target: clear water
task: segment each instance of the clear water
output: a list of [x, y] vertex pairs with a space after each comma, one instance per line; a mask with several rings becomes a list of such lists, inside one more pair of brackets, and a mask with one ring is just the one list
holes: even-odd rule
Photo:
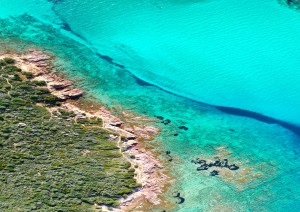
[[[269, 124], [250, 118], [226, 114], [212, 107], [171, 94], [174, 93], [211, 104], [236, 107], [254, 111], [293, 123], [299, 124], [299, 102], [296, 97], [299, 92], [299, 74], [297, 70], [299, 47], [296, 41], [299, 31], [299, 13], [281, 6], [275, 1], [254, 2], [222, 1], [122, 1], [73, 1], [65, 0], [53, 5], [49, 2], [16, 0], [12, 3], [5, 0], [0, 0], [1, 9], [0, 32], [0, 41], [23, 41], [17, 48], [36, 45], [55, 53], [60, 64], [71, 77], [82, 79], [77, 82], [110, 107], [118, 105], [150, 116], [159, 115], [172, 120], [169, 125], [157, 123], [162, 129], [162, 135], [151, 142], [161, 153], [161, 157], [165, 158], [164, 150], [170, 150], [174, 161], [169, 163], [177, 180], [166, 197], [175, 203], [176, 199], [171, 196], [173, 191], [179, 191], [185, 199], [185, 203], [177, 205], [172, 211], [300, 211], [299, 167], [300, 139], [296, 134], [276, 124]], [[197, 166], [189, 161], [197, 157], [212, 159], [216, 156], [228, 158], [230, 162], [239, 163], [241, 168], [234, 172], [220, 171], [220, 176], [215, 177], [209, 176], [209, 171], [196, 171]], [[124, 65], [126, 69], [112, 64], [95, 54], [98, 53], [112, 57], [114, 62]], [[131, 73], [144, 80], [160, 86], [171, 93], [137, 80]], [[177, 128], [183, 125], [189, 127], [187, 131]], [[73, 30], [77, 35], [61, 28]]]
[[300, 89], [299, 81], [300, 77], [300, 50], [297, 44], [300, 36], [300, 14], [282, 6], [275, 0], [257, 1], [246, 1], [234, 0], [229, 2], [224, 0], [188, 1], [124, 0], [120, 1], [112, 0], [99, 1], [91, 0], [65, 0], [54, 7], [56, 13], [69, 24], [74, 31], [84, 37], [102, 54], [110, 56], [117, 62], [125, 66], [136, 76], [161, 87], [171, 92], [202, 102], [214, 105], [228, 106], [245, 109], [257, 112], [286, 121], [299, 124], [300, 112], [300, 101], [297, 97]]

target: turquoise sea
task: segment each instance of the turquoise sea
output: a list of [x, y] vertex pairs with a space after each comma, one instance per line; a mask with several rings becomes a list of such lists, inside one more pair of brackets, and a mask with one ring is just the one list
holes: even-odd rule
[[[196, 0], [49, 0], [0, 0], [0, 44], [4, 49], [4, 43], [15, 43], [20, 50], [33, 46], [38, 46], [57, 55], [57, 70], [78, 80], [78, 84], [109, 107], [120, 107], [153, 117], [162, 115], [163, 119], [156, 124], [163, 129], [161, 135], [150, 143], [168, 163], [176, 181], [164, 197], [177, 205], [172, 211], [189, 212], [214, 211], [300, 211], [300, 97], [300, 11], [289, 8], [276, 0], [254, 1]], [[215, 162], [218, 156], [221, 161], [228, 158], [229, 164], [238, 164], [239, 170], [231, 170], [214, 166], [205, 171], [196, 171], [199, 165], [191, 162], [197, 158]], [[177, 199], [172, 196], [174, 192], [179, 192], [185, 201], [180, 204], [176, 204]], [[213, 170], [220, 171], [218, 176], [210, 176]], [[164, 152], [170, 151], [170, 157]]]

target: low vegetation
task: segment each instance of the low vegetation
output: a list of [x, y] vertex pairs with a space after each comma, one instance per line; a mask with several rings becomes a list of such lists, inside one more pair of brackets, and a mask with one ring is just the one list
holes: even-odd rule
[[[101, 120], [96, 118], [92, 119], [81, 119], [75, 122], [72, 118], [76, 115], [72, 112], [60, 110], [51, 115], [46, 107], [52, 107], [61, 104], [60, 100], [51, 94], [45, 86], [45, 82], [37, 81], [29, 81], [33, 76], [13, 65], [14, 60], [7, 58], [0, 61], [0, 211], [92, 211], [92, 207], [95, 203], [114, 206], [118, 204], [118, 199], [132, 192], [138, 185], [134, 179], [134, 169], [130, 168], [131, 164], [125, 161], [115, 142], [108, 140], [109, 136], [108, 132], [100, 128]], [[41, 103], [45, 106], [40, 106], [36, 104]]]

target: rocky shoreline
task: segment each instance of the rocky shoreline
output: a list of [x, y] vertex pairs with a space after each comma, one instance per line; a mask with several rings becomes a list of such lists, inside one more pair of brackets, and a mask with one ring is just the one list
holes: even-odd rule
[[144, 141], [150, 140], [159, 134], [159, 129], [152, 126], [146, 126], [145, 123], [155, 121], [145, 117], [141, 117], [127, 111], [122, 112], [122, 117], [115, 117], [106, 107], [91, 103], [87, 104], [77, 99], [84, 95], [83, 91], [74, 87], [73, 82], [57, 75], [52, 72], [53, 66], [51, 65], [54, 57], [47, 54], [42, 51], [32, 49], [24, 54], [2, 54], [0, 58], [10, 57], [16, 60], [16, 66], [29, 73], [32, 73], [32, 79], [37, 80], [45, 81], [50, 92], [61, 100], [61, 105], [48, 109], [52, 113], [59, 109], [63, 109], [74, 112], [77, 115], [71, 119], [77, 120], [83, 118], [97, 117], [102, 119], [103, 123], [102, 128], [112, 133], [109, 139], [113, 142], [117, 142], [125, 159], [130, 162], [135, 170], [135, 175], [136, 181], [142, 185], [138, 190], [120, 201], [120, 206], [116, 208], [109, 208], [105, 206], [95, 205], [95, 208], [104, 211], [138, 211], [143, 211], [141, 202], [146, 202], [152, 205], [158, 205], [162, 204], [162, 200], [160, 196], [165, 188], [166, 184], [171, 178], [167, 175], [163, 165], [155, 156], [155, 155], [147, 150], [143, 144]]

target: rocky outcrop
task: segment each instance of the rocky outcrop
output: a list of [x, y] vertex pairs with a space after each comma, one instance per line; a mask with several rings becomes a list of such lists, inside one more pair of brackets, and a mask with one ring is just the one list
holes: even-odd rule
[[74, 82], [69, 81], [50, 72], [54, 67], [50, 64], [53, 57], [45, 54], [44, 52], [35, 50], [30, 50], [29, 53], [18, 58], [17, 61], [24, 71], [25, 70], [34, 74], [36, 80], [45, 81], [50, 92], [55, 95], [62, 100], [75, 99], [80, 97], [85, 93], [78, 89], [72, 87]]
[[48, 66], [48, 61], [51, 59], [51, 56], [48, 55], [41, 51], [33, 50], [29, 50], [29, 54], [27, 54], [25, 59], [29, 62], [33, 63], [37, 65], [45, 62], [46, 60], [47, 62], [45, 64], [47, 63]]
[[54, 82], [51, 84], [49, 84], [53, 89], [60, 90], [68, 87], [74, 84], [72, 82], [67, 80], [64, 80], [60, 82]]
[[64, 93], [65, 97], [68, 98], [75, 99], [81, 97], [83, 95], [83, 91], [82, 91], [78, 89], [69, 89], [71, 90], [66, 90]]

